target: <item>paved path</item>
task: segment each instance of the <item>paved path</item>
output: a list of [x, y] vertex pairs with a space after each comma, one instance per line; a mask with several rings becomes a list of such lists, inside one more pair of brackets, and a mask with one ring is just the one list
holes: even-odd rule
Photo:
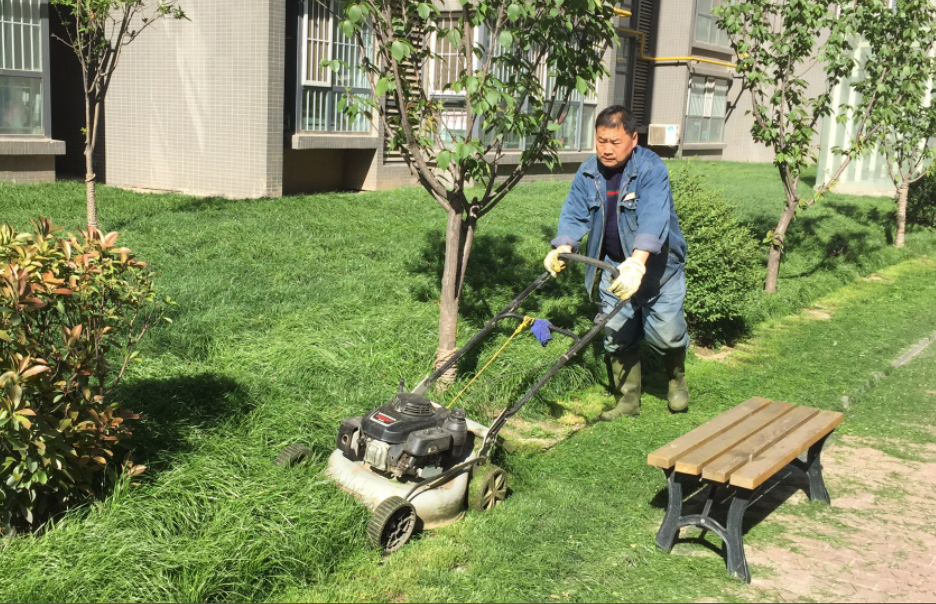
[[[824, 471], [835, 509], [809, 504], [802, 490], [792, 494], [781, 485], [770, 491], [748, 513], [771, 525], [771, 536], [761, 541], [755, 538], [747, 547], [747, 555], [753, 571], [752, 587], [738, 594], [740, 598], [775, 601], [885, 602], [936, 602], [936, 446], [917, 446], [924, 462], [905, 461], [888, 456], [871, 442], [844, 436], [828, 447], [823, 455]], [[855, 468], [860, 468], [860, 481], [855, 476]]]

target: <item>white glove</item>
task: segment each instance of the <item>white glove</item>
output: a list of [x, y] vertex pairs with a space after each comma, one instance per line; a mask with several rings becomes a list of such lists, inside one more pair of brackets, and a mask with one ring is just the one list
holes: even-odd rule
[[642, 279], [646, 272], [646, 268], [644, 264], [634, 258], [629, 258], [618, 266], [619, 272], [619, 276], [608, 286], [608, 291], [622, 300], [628, 300], [637, 292], [641, 284]]
[[548, 253], [544, 260], [544, 265], [547, 271], [554, 277], [565, 268], [567, 263], [557, 257], [562, 253], [571, 253], [573, 248], [569, 245], [560, 245]]

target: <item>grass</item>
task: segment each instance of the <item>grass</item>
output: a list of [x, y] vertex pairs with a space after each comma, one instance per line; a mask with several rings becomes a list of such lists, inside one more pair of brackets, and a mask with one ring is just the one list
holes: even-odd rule
[[[160, 290], [178, 300], [173, 323], [144, 341], [143, 360], [118, 393], [122, 401], [147, 415], [136, 433], [136, 459], [149, 466], [138, 489], [122, 484], [108, 496], [71, 512], [37, 534], [0, 540], [0, 599], [11, 601], [265, 600], [306, 601], [683, 601], [714, 596], [732, 598], [719, 556], [670, 556], [656, 552], [652, 542], [663, 513], [665, 481], [645, 463], [647, 452], [754, 394], [838, 410], [849, 395], [848, 426], [874, 425], [874, 393], [887, 382], [867, 384], [936, 324], [936, 269], [916, 257], [936, 250], [936, 233], [912, 230], [904, 252], [889, 247], [887, 222], [894, 204], [887, 199], [831, 196], [795, 223], [777, 297], [759, 299], [752, 339], [727, 364], [692, 359], [688, 371], [694, 400], [689, 415], [666, 414], [662, 377], [653, 359], [645, 370], [644, 416], [586, 428], [547, 452], [502, 455], [502, 464], [511, 472], [513, 495], [493, 514], [470, 514], [458, 524], [425, 535], [386, 559], [365, 547], [365, 510], [322, 478], [339, 419], [361, 413], [387, 400], [402, 377], [411, 388], [430, 368], [436, 344], [443, 212], [419, 189], [246, 201], [137, 194], [100, 187], [101, 223], [158, 270]], [[462, 342], [537, 274], [568, 185], [537, 182], [519, 187], [480, 227], [462, 306]], [[483, 419], [527, 388], [537, 368], [555, 358], [563, 342], [544, 349], [524, 333], [466, 396], [471, 415]], [[739, 206], [741, 217], [759, 228], [777, 218], [781, 197], [771, 166], [694, 163]], [[0, 187], [1, 218], [23, 229], [38, 212], [73, 230], [82, 223], [83, 189], [75, 183]], [[590, 350], [560, 373], [522, 415], [546, 418], [575, 391], [588, 403], [605, 374], [599, 356]], [[594, 309], [582, 298], [580, 274], [572, 273], [550, 285], [524, 310], [566, 327], [587, 325]], [[297, 440], [311, 446], [316, 458], [290, 471], [270, 464], [280, 447]], [[513, 329], [512, 324], [461, 368], [467, 377]], [[792, 314], [813, 303], [831, 308], [832, 319], [820, 322]], [[839, 230], [847, 236], [851, 252], [828, 255]], [[856, 277], [886, 269], [887, 281], [855, 281]], [[918, 379], [925, 390], [935, 377], [929, 372]], [[910, 372], [916, 362], [891, 373]]]

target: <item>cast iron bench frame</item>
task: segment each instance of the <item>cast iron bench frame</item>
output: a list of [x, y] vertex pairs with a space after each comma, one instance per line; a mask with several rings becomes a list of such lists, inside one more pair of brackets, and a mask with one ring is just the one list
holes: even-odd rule
[[[657, 546], [666, 551], [673, 549], [681, 527], [694, 526], [713, 532], [720, 537], [725, 546], [727, 571], [733, 576], [750, 584], [751, 578], [744, 552], [742, 523], [747, 506], [760, 494], [760, 487], [780, 470], [790, 464], [803, 471], [809, 479], [809, 499], [831, 503], [824, 483], [820, 461], [821, 451], [827, 439], [844, 418], [843, 414], [753, 397], [648, 455], [648, 464], [662, 469], [667, 479], [668, 499], [666, 514], [656, 538]], [[701, 514], [682, 515], [683, 486], [686, 482], [707, 485], [706, 500]], [[710, 516], [718, 491], [726, 491], [728, 509], [726, 527]], [[797, 459], [806, 450], [806, 460]]]

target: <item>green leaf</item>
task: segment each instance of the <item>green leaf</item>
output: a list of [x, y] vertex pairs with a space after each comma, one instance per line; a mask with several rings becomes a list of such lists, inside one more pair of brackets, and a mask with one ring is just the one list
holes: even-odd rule
[[417, 11], [421, 19], [426, 20], [429, 18], [431, 11], [430, 7], [427, 3], [422, 3], [417, 6]]
[[391, 54], [396, 61], [401, 61], [405, 58], [409, 56], [410, 52], [408, 46], [404, 43], [396, 39], [391, 45]]
[[576, 76], [576, 89], [580, 94], [585, 95], [588, 90], [588, 82], [580, 76]]
[[507, 9], [507, 13], [508, 17], [511, 22], [516, 22], [522, 15], [522, 10], [520, 6], [516, 4], [510, 4]]
[[461, 31], [455, 28], [448, 30], [447, 37], [450, 43], [454, 46], [459, 46], [462, 38]]
[[478, 90], [480, 82], [477, 77], [471, 76], [465, 77], [465, 87], [468, 93], [473, 94]]
[[550, 123], [547, 127], [548, 130], [553, 132], [557, 131], [561, 129], [561, 125], [557, 123], [553, 122], [554, 123]]
[[447, 150], [443, 150], [437, 155], [436, 160], [437, 166], [443, 170], [447, 169], [451, 161], [451, 153]]
[[339, 22], [339, 28], [342, 33], [348, 38], [353, 38], [354, 34], [354, 27], [353, 23], [349, 20], [343, 20]]
[[7, 341], [5, 342], [10, 342], [12, 341], [9, 335], [6, 331], [2, 330], [0, 330], [0, 340]]
[[513, 36], [511, 32], [507, 30], [505, 30], [500, 33], [498, 40], [501, 45], [505, 48], [509, 48], [513, 43]]
[[389, 83], [387, 78], [380, 78], [377, 82], [375, 86], [375, 93], [378, 98], [383, 96], [386, 92], [388, 88]]

